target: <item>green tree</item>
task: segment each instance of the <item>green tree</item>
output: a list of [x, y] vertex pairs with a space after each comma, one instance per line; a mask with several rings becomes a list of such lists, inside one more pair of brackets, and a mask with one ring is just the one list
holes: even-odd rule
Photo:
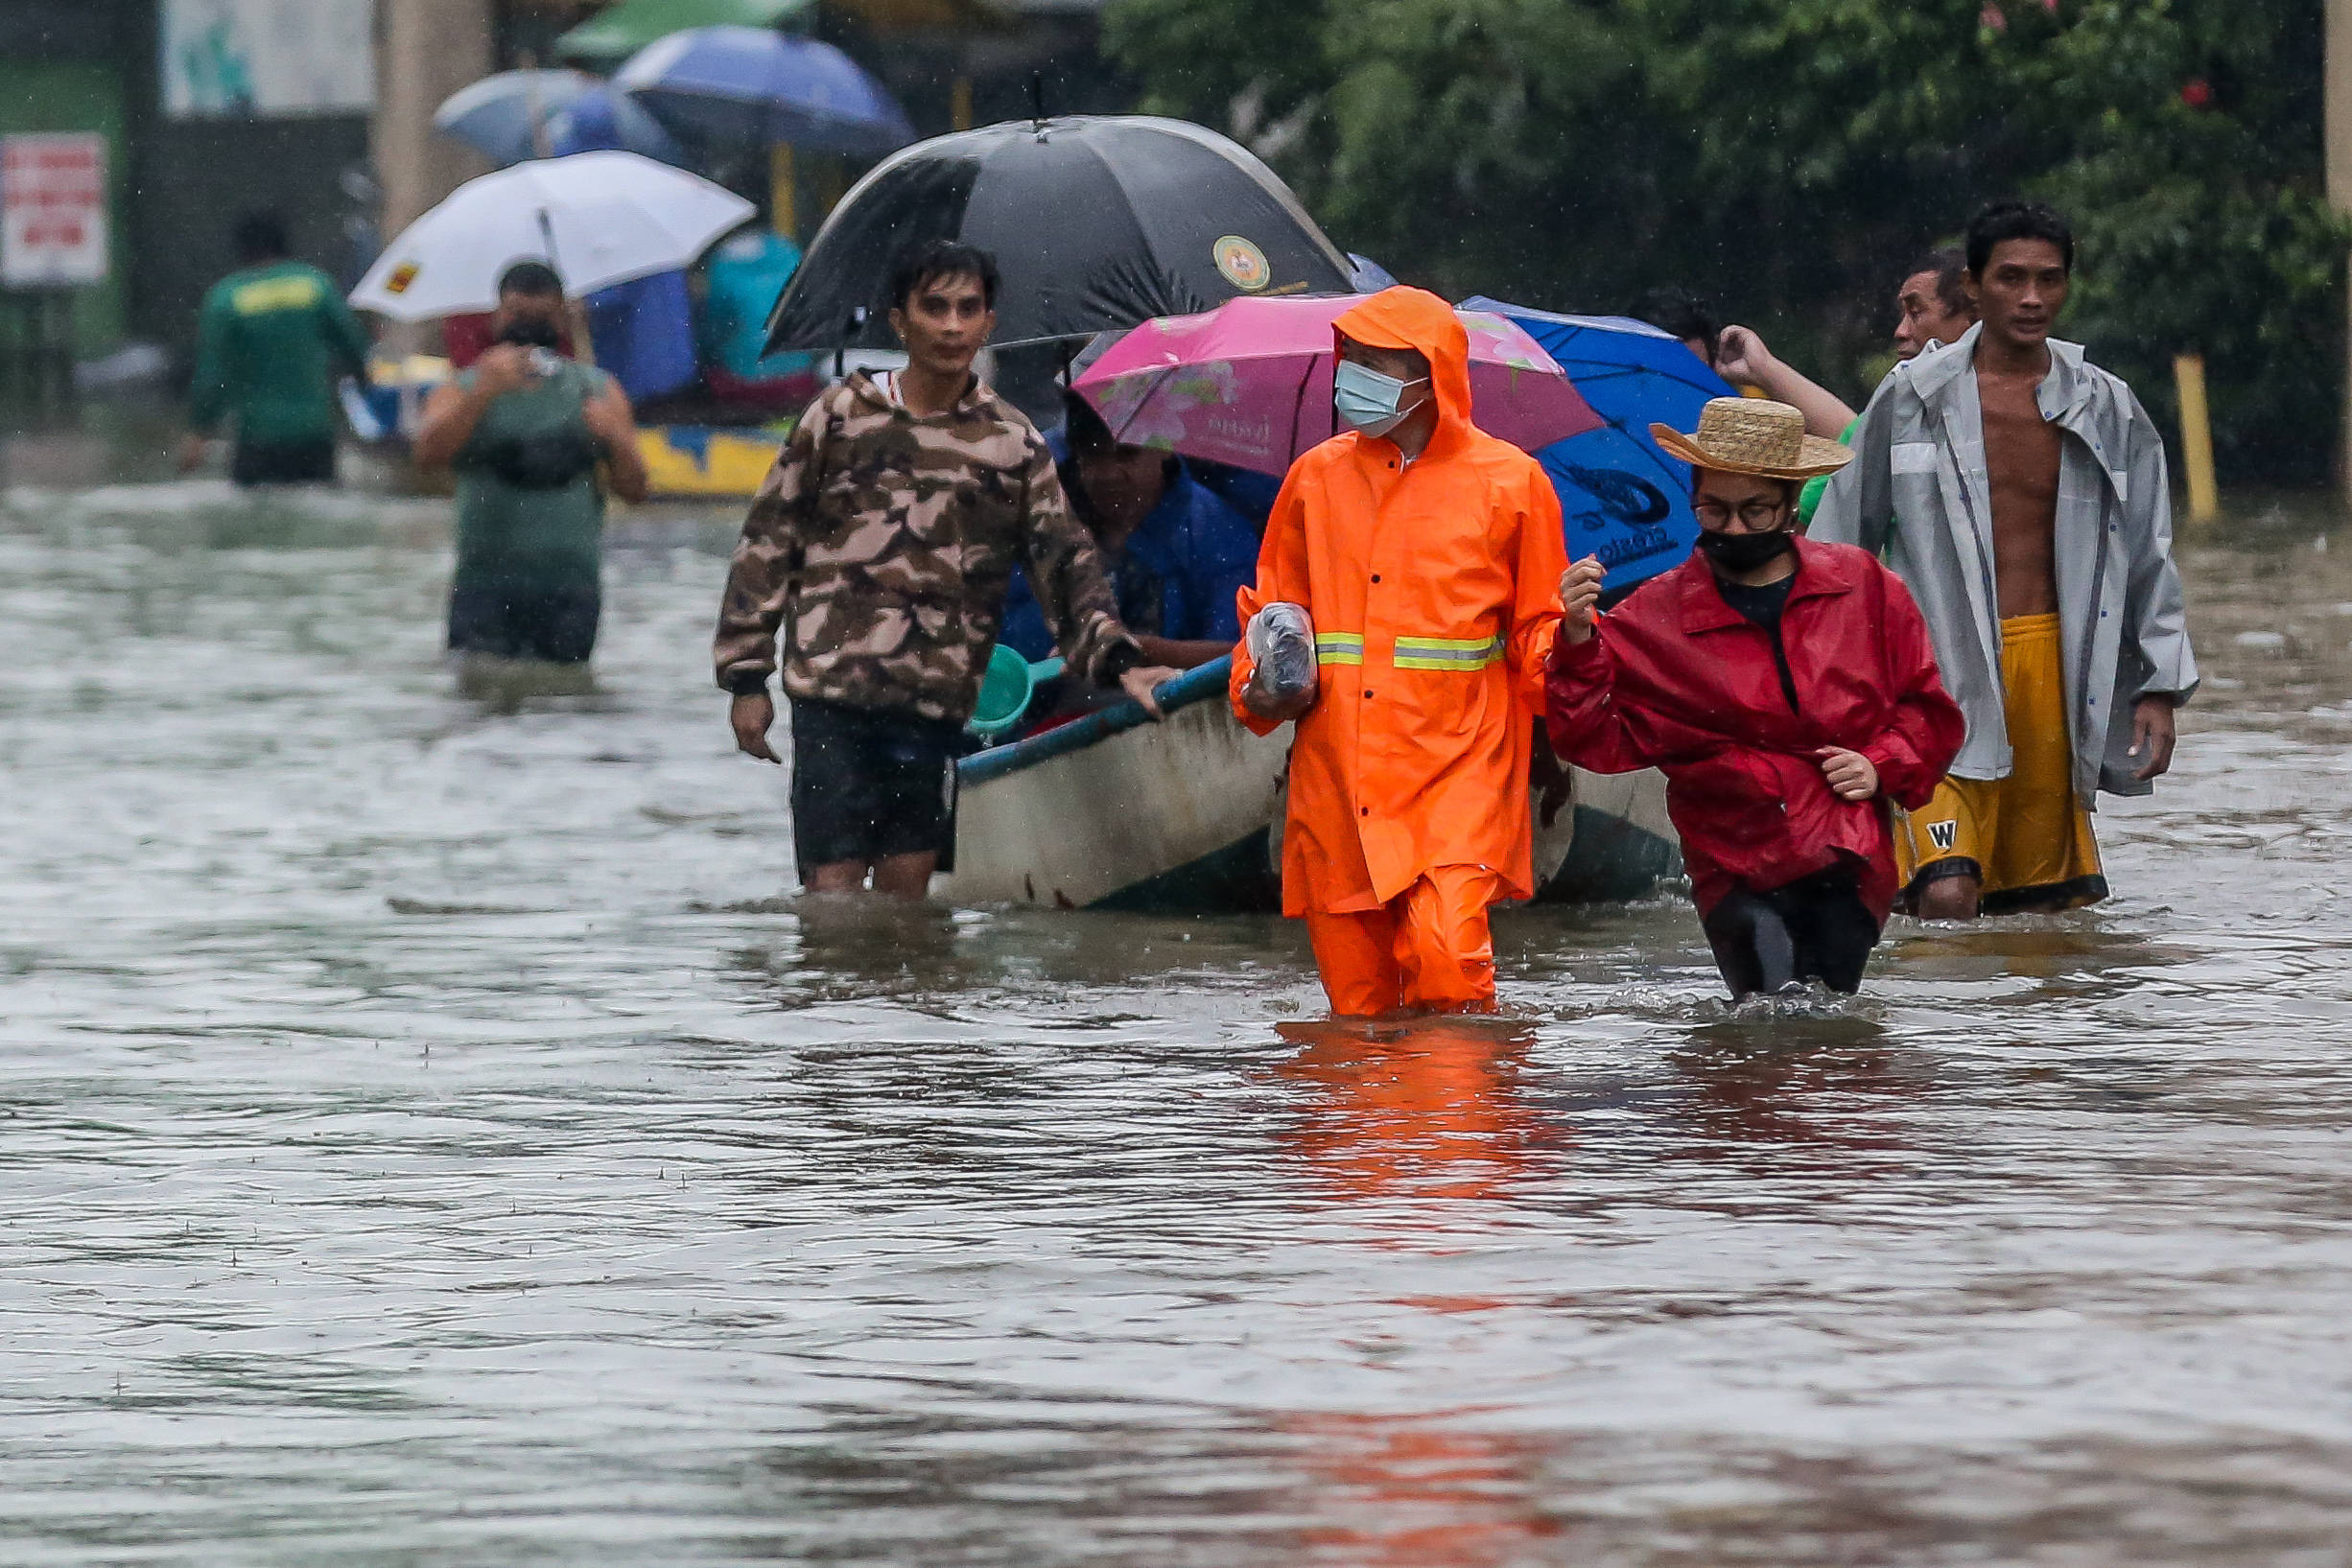
[[1956, 235], [1980, 200], [2012, 192], [2042, 196], [2070, 213], [2082, 239], [2082, 272], [2066, 329], [2130, 381], [2170, 425], [2172, 355], [2193, 347], [2209, 356], [2223, 462], [2235, 473], [2307, 480], [2323, 473], [2340, 407], [2345, 228], [2324, 202], [2319, 131], [2319, 0], [1115, 0], [1109, 45], [1145, 83], [1150, 106], [1228, 129], [1264, 152], [1342, 242], [1446, 293], [1485, 292], [1553, 307], [1612, 311], [1658, 281], [1699, 288], [1859, 399], [1884, 365], [1893, 282], [1912, 253]]

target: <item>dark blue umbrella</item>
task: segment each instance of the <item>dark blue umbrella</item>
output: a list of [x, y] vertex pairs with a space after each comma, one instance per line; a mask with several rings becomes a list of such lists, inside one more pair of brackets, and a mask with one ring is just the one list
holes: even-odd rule
[[1536, 452], [1562, 501], [1566, 545], [1572, 559], [1596, 553], [1609, 568], [1605, 589], [1626, 589], [1679, 563], [1689, 551], [1699, 529], [1689, 500], [1690, 469], [1662, 452], [1648, 434], [1652, 421], [1695, 431], [1701, 408], [1711, 398], [1735, 395], [1732, 388], [1673, 337], [1648, 324], [1623, 317], [1567, 316], [1527, 309], [1480, 296], [1465, 301], [1463, 308], [1494, 312], [1517, 323], [1559, 363], [1604, 424]]
[[787, 144], [820, 152], [868, 156], [888, 152], [915, 139], [903, 109], [883, 86], [836, 48], [820, 41], [746, 26], [712, 26], [674, 33], [642, 49], [614, 78], [614, 86], [640, 102], [673, 131], [690, 140], [719, 148]]

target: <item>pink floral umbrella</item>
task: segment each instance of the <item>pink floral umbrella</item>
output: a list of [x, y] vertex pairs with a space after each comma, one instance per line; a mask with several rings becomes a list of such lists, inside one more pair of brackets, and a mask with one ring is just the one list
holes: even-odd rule
[[[1364, 297], [1243, 297], [1203, 314], [1153, 318], [1131, 330], [1077, 379], [1074, 386], [1095, 407], [1120, 442], [1167, 450], [1268, 474], [1282, 475], [1299, 455], [1335, 433], [1331, 386], [1335, 354], [1333, 321]], [[1550, 356], [1521, 328], [1497, 314], [1461, 309], [1457, 314], [1469, 335], [1473, 419], [1483, 431], [1530, 451], [1598, 427], [1602, 422]]]

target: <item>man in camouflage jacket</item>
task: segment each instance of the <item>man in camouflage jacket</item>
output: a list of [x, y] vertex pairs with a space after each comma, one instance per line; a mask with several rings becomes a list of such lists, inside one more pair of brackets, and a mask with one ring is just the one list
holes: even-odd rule
[[814, 891], [877, 890], [920, 898], [933, 870], [952, 855], [953, 763], [984, 674], [1014, 564], [1023, 565], [1071, 671], [1101, 686], [1120, 686], [1156, 714], [1150, 690], [1175, 672], [1146, 667], [1137, 642], [1121, 624], [1089, 534], [1070, 513], [1048, 448], [1024, 416], [977, 382], [970, 366], [994, 323], [995, 267], [985, 252], [939, 242], [909, 254], [894, 275], [892, 321], [909, 349], [907, 369], [876, 377], [860, 372], [823, 393], [803, 416], [752, 505], [729, 573], [714, 651], [718, 683], [735, 695], [732, 721], [742, 751], [777, 761], [764, 737], [774, 716], [765, 680], [777, 667], [777, 632], [788, 630], [781, 685], [793, 705], [795, 836], [803, 880]]

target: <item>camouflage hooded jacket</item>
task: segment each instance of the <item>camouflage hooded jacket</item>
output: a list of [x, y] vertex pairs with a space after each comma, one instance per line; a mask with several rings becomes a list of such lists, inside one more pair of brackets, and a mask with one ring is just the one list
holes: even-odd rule
[[1141, 662], [1139, 646], [1122, 626], [1091, 537], [1071, 514], [1047, 446], [1023, 415], [976, 384], [954, 408], [937, 415], [916, 416], [859, 372], [819, 396], [800, 421], [751, 506], [728, 576], [715, 645], [717, 682], [736, 693], [760, 690], [776, 666], [779, 627], [788, 633], [782, 683], [786, 694], [961, 723], [975, 706], [1014, 564], [1023, 563], [1071, 669], [1105, 686]]

